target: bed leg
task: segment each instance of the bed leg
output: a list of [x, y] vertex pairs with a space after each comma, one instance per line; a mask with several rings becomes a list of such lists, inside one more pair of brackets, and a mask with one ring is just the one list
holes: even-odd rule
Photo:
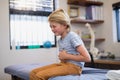
[[16, 76], [12, 75], [11, 76], [11, 80], [24, 80]]

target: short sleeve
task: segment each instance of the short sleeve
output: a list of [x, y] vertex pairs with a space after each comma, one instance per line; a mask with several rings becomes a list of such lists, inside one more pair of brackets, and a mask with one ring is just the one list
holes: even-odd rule
[[71, 35], [71, 43], [74, 48], [76, 48], [78, 46], [83, 44], [83, 42], [81, 38], [81, 37], [74, 33], [74, 34]]

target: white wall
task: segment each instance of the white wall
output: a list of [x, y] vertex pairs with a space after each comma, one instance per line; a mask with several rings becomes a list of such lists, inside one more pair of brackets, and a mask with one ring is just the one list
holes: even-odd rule
[[46, 49], [32, 49], [26, 50], [28, 49], [18, 50], [10, 50], [9, 43], [9, 5], [8, 7], [9, 2], [8, 1], [10, 0], [0, 0], [0, 13], [1, 11], [0, 16], [0, 46], [1, 44], [0, 49], [0, 80], [10, 80], [10, 76], [9, 75], [4, 73], [4, 68], [7, 66], [15, 64], [33, 63], [48, 62], [57, 62], [57, 50], [56, 48]]
[[120, 48], [120, 43], [115, 42], [113, 38], [114, 38], [113, 33], [113, 28], [117, 26], [113, 26], [114, 24], [112, 22], [113, 18], [112, 20], [112, 5], [111, 4], [116, 2], [120, 2], [120, 0], [108, 0], [110, 1], [106, 0], [103, 0], [104, 4], [104, 19], [105, 21], [102, 27], [102, 31], [101, 29], [100, 31], [103, 37], [104, 36], [106, 39], [104, 46], [106, 52], [107, 51], [114, 53], [115, 55], [120, 57], [120, 51], [119, 46]]
[[[0, 49], [0, 80], [10, 80], [10, 76], [9, 75], [4, 73], [4, 67], [15, 64], [33, 63], [46, 62], [57, 62], [57, 50], [56, 48], [46, 49], [38, 49], [24, 50], [26, 49], [22, 50], [10, 50], [9, 45], [9, 13], [8, 9], [9, 11], [8, 2], [10, 0], [0, 0], [0, 13], [1, 11], [0, 16], [0, 46], [1, 44]], [[120, 0], [102, 0], [105, 2], [104, 5], [104, 13], [105, 23], [104, 23], [98, 27], [97, 28], [98, 33], [102, 33], [100, 34], [96, 34], [99, 36], [104, 37], [106, 38], [106, 42], [105, 40], [104, 44], [101, 44], [100, 47], [103, 47], [106, 51], [110, 51], [114, 53], [115, 54], [120, 56], [119, 51], [120, 53], [120, 48], [119, 50], [120, 44], [116, 43], [114, 43], [112, 37], [113, 39], [112, 32], [112, 9], [111, 4], [116, 1], [120, 1]], [[67, 12], [67, 6], [66, 1], [68, 0], [59, 0], [60, 4], [59, 3], [60, 8], [64, 8]], [[81, 28], [79, 27], [80, 25], [74, 25], [73, 28], [75, 28], [80, 30]], [[85, 25], [81, 25], [81, 26], [83, 26]]]

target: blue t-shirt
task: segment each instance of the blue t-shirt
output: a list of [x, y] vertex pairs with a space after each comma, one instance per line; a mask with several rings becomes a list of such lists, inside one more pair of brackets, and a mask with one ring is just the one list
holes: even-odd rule
[[[80, 54], [76, 49], [76, 47], [80, 45], [84, 45], [84, 44], [81, 38], [80, 39], [80, 35], [79, 37], [75, 32], [69, 32], [62, 40], [61, 37], [58, 41], [59, 47], [59, 51], [62, 51], [64, 49], [66, 52], [67, 50], [67, 53], [75, 55]], [[66, 61], [72, 63], [81, 67], [84, 67], [84, 62], [80, 62], [71, 60], [68, 60]]]

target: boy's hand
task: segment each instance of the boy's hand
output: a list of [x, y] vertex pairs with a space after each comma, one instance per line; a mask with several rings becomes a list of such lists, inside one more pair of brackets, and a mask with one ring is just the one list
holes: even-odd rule
[[62, 50], [59, 54], [58, 56], [61, 61], [64, 62], [65, 62], [67, 58], [66, 58], [68, 54], [67, 53], [65, 50]]

